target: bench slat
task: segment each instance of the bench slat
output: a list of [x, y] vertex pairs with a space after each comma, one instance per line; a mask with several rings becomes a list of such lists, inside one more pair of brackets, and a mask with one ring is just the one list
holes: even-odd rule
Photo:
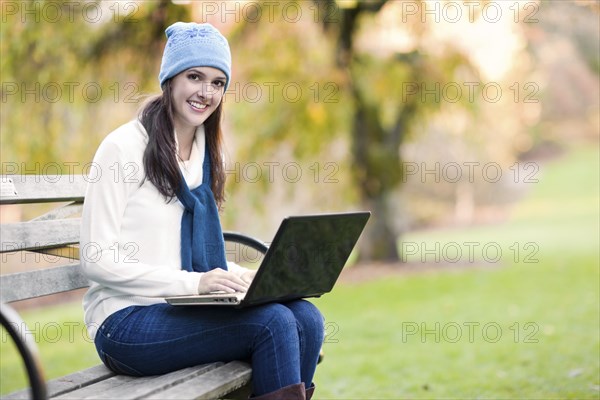
[[[177, 400], [213, 399], [220, 398], [224, 395], [231, 392], [247, 383], [251, 378], [251, 367], [246, 363], [238, 361], [233, 361], [196, 377], [181, 384], [147, 397], [148, 400]], [[199, 395], [196, 388], [203, 388], [203, 394]]]
[[[2, 195], [0, 195], [0, 204], [15, 204], [36, 203], [66, 201], [83, 201], [87, 184], [86, 179], [83, 175], [69, 174], [71, 175], [0, 175], [0, 181], [2, 184]], [[5, 189], [13, 186], [16, 191], [11, 193]]]
[[53, 380], [48, 383], [48, 392], [49, 397], [54, 397], [95, 383], [109, 378], [116, 375], [110, 370], [105, 365], [102, 364], [74, 373], [64, 377]]
[[0, 280], [0, 294], [2, 301], [7, 303], [67, 291], [88, 287], [89, 283], [82, 271], [79, 264], [71, 264], [69, 265], [47, 269], [17, 273], [2, 276]]
[[57, 400], [81, 400], [89, 398], [95, 395], [97, 398], [110, 399], [104, 395], [105, 391], [115, 387], [119, 387], [137, 379], [136, 377], [125, 375], [116, 375], [109, 378], [84, 387], [80, 389], [68, 392], [53, 398]]
[[131, 400], [143, 398], [151, 394], [159, 392], [168, 388], [186, 381], [211, 370], [217, 368], [223, 364], [219, 362], [186, 368], [163, 375], [144, 377], [133, 377], [121, 375], [117, 375], [106, 380], [56, 398], [56, 400], [81, 399], [97, 400], [98, 399], [110, 399]]
[[[116, 375], [102, 364], [59, 378], [51, 380], [47, 383], [48, 397], [54, 397], [62, 394], [97, 382], [109, 378]], [[29, 389], [18, 391], [1, 397], [3, 398], [1, 399], [12, 400], [30, 399], [30, 393]]]
[[2, 224], [0, 227], [0, 235], [2, 242], [0, 250], [1, 253], [28, 250], [37, 250], [46, 248], [59, 247], [66, 245], [79, 243], [81, 218], [40, 221], [32, 221], [8, 224]]
[[106, 398], [126, 400], [132, 400], [144, 398], [150, 395], [164, 390], [175, 385], [179, 384], [218, 367], [224, 363], [218, 362], [184, 369], [160, 376], [156, 376], [145, 378], [139, 378], [126, 385], [105, 392]]
[[81, 213], [83, 209], [83, 204], [80, 202], [72, 202], [60, 207], [54, 209], [32, 220], [34, 221], [53, 220], [60, 219], [64, 219], [76, 214]]

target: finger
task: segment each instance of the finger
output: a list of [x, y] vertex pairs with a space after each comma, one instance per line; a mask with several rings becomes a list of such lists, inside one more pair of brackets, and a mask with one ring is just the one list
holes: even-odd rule
[[219, 277], [214, 277], [211, 283], [213, 287], [218, 288], [212, 290], [226, 290], [227, 292], [238, 291], [245, 291], [248, 286], [243, 280], [236, 276], [232, 275], [227, 275]]
[[244, 280], [232, 274], [232, 276], [228, 277], [228, 278], [224, 284], [235, 291], [239, 292], [243, 292], [247, 291], [248, 285]]
[[246, 282], [241, 279], [238, 280], [240, 281], [229, 281], [230, 287], [239, 292], [246, 292], [249, 286]]
[[247, 275], [243, 275], [241, 278], [245, 283], [249, 285], [250, 284], [252, 279], [248, 276]]
[[242, 279], [243, 279], [247, 282], [251, 282], [254, 278], [255, 276], [257, 271], [255, 270], [248, 270], [241, 275]]
[[215, 291], [219, 291], [227, 293], [234, 293], [237, 291], [227, 285], [223, 284], [219, 284], [214, 286], [216, 287]]
[[228, 293], [245, 292], [246, 290], [239, 286], [233, 285], [229, 282], [227, 283], [215, 285], [216, 289], [215, 291], [220, 291]]
[[228, 293], [237, 292], [246, 292], [248, 287], [248, 283], [238, 276], [228, 271], [223, 270], [219, 269], [215, 269], [206, 273], [206, 278], [208, 278], [211, 284], [210, 285], [212, 291], [216, 291], [220, 290], [224, 291]]

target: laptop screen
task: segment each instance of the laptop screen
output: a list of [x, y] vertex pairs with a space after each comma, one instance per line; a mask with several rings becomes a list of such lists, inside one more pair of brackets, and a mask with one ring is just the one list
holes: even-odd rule
[[331, 291], [350, 255], [370, 215], [369, 211], [356, 213], [330, 214], [307, 216], [295, 216], [284, 219], [278, 230], [246, 297], [250, 303], [259, 303], [265, 300], [274, 298], [288, 298], [313, 297]]

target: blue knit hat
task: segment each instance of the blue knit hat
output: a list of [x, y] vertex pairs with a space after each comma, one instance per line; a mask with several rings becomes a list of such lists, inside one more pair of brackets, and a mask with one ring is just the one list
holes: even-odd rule
[[166, 29], [167, 42], [164, 50], [159, 77], [161, 88], [166, 80], [189, 68], [203, 66], [216, 68], [222, 71], [226, 76], [225, 91], [229, 85], [231, 70], [231, 54], [227, 39], [211, 24], [205, 23], [200, 24], [191, 22], [190, 23], [176, 22]]

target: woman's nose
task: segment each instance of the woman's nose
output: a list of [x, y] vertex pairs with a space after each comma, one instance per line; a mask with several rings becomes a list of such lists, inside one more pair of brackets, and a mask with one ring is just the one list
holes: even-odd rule
[[198, 95], [203, 98], [210, 98], [215, 95], [216, 89], [211, 83], [210, 83], [202, 83], [198, 91]]

